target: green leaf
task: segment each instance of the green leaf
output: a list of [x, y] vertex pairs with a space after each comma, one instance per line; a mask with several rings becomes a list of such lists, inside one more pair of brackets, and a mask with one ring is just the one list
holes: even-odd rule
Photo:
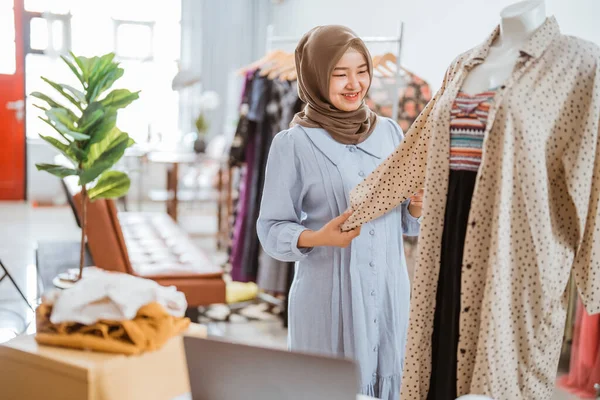
[[[58, 103], [48, 96], [42, 93], [38, 92], [32, 92], [29, 96], [35, 97], [46, 102], [52, 108], [56, 108], [63, 109], [68, 113], [70, 118], [74, 121], [78, 119], [78, 118], [73, 111], [72, 111], [66, 107]], [[47, 110], [47, 109], [34, 104], [34, 106], [45, 111]]]
[[66, 135], [71, 137], [76, 140], [80, 141], [89, 139], [91, 137], [89, 135], [78, 132], [77, 131], [67, 111], [63, 109], [53, 108], [45, 112], [46, 114], [51, 121], [54, 122], [54, 126], [62, 135]]
[[86, 57], [80, 56], [79, 57], [74, 55], [74, 53], [70, 52], [71, 56], [72, 56], [82, 72], [82, 75], [84, 82], [89, 83], [90, 66], [94, 59], [90, 59]]
[[47, 117], [54, 122], [59, 122], [71, 130], [76, 130], [75, 123], [78, 119], [72, 119], [72, 116], [65, 109], [61, 108], [52, 108], [46, 112]]
[[71, 151], [71, 147], [67, 144], [63, 143], [55, 138], [48, 136], [44, 136], [40, 134], [39, 136], [68, 158], [77, 164], [83, 160], [79, 160], [75, 154]]
[[97, 141], [95, 137], [100, 137], [101, 135], [94, 134], [92, 137], [85, 150], [88, 155], [88, 161], [84, 164], [84, 168], [89, 168], [117, 139], [122, 133], [116, 126], [112, 126], [114, 127], [109, 131], [103, 132], [103, 137]]
[[140, 91], [134, 92], [133, 93], [126, 89], [117, 89], [110, 92], [101, 102], [105, 107], [123, 108], [127, 106], [137, 99], [139, 98]]
[[77, 141], [85, 141], [91, 138], [89, 135], [73, 131], [71, 131], [67, 129], [59, 123], [54, 123], [58, 126], [57, 127], [63, 134], [71, 137]]
[[60, 84], [58, 84], [44, 77], [40, 78], [47, 83], [55, 89], [80, 110], [82, 111], [82, 107], [79, 101], [72, 96], [63, 89]]
[[121, 68], [115, 68], [102, 77], [102, 79], [96, 84], [94, 86], [91, 92], [88, 102], [94, 101], [117, 80], [124, 74], [124, 70]]
[[58, 103], [48, 96], [42, 93], [38, 92], [32, 92], [29, 96], [35, 97], [41, 100], [47, 102], [50, 107], [55, 108], [62, 108], [66, 109], [67, 108]]
[[61, 87], [65, 90], [69, 91], [75, 98], [80, 104], [86, 104], [85, 94], [79, 90], [69, 85], [65, 84], [60, 84]]
[[[90, 102], [91, 101], [96, 100], [100, 93], [100, 84], [103, 79], [109, 74], [114, 71], [118, 68], [118, 63], [115, 62], [109, 63], [99, 70], [102, 61], [96, 61], [92, 68], [95, 70], [94, 75], [90, 75], [89, 82], [89, 87], [86, 95]], [[93, 97], [95, 93], [96, 97]]]
[[101, 198], [114, 198], [121, 197], [128, 192], [130, 185], [130, 179], [125, 173], [118, 171], [105, 171], [100, 177], [96, 185], [88, 191], [89, 196], [91, 201]]
[[78, 171], [74, 169], [64, 167], [59, 165], [51, 164], [36, 164], [36, 168], [40, 171], [45, 171], [50, 173], [60, 178], [63, 178], [69, 176], [77, 175]]
[[[80, 179], [80, 185], [83, 185], [93, 181], [95, 179], [103, 172], [111, 167], [119, 160], [120, 160], [129, 144], [129, 136], [125, 133], [121, 132], [121, 134], [111, 143], [110, 147], [103, 152], [89, 167], [84, 169], [79, 175]], [[90, 164], [89, 159], [87, 164]]]
[[109, 53], [104, 55], [97, 59], [92, 67], [92, 70], [90, 74], [90, 85], [96, 85], [102, 76], [109, 72], [112, 69], [116, 68], [119, 64], [113, 62], [115, 55], [114, 53]]
[[50, 120], [46, 118], [38, 117], [38, 118], [46, 123], [50, 126], [66, 140], [69, 142], [71, 142], [69, 138], [68, 138], [59, 130], [58, 129]]
[[[99, 123], [94, 126], [88, 133], [91, 137], [91, 138], [86, 147], [86, 152], [93, 148], [91, 147], [98, 143], [102, 142], [112, 131], [116, 126], [117, 116], [117, 112], [115, 108], [107, 108], [103, 117]], [[107, 142], [105, 148], [111, 143]], [[100, 151], [97, 155], [101, 154]], [[120, 131], [117, 129], [119, 133]]]
[[[73, 62], [65, 57], [61, 55], [62, 60], [64, 61], [76, 76], [82, 85], [83, 85], [85, 81], [84, 80], [82, 75]], [[73, 58], [76, 58], [73, 56], [72, 54]]]
[[[45, 119], [41, 117], [37, 117], [39, 118], [53, 128], [56, 132], [60, 134], [60, 136], [64, 138], [67, 142], [71, 143], [73, 139], [73, 137], [72, 136], [68, 137], [63, 131], [70, 131], [65, 126], [59, 123], [55, 123], [53, 124], [49, 119]], [[60, 124], [60, 129], [56, 126]]]
[[82, 149], [77, 146], [77, 143], [73, 142], [69, 145], [69, 153], [74, 155], [73, 156], [80, 162], [85, 162], [87, 159], [87, 153]]
[[84, 111], [81, 118], [78, 123], [79, 131], [86, 132], [104, 116], [104, 109], [101, 103], [95, 102], [87, 107]]

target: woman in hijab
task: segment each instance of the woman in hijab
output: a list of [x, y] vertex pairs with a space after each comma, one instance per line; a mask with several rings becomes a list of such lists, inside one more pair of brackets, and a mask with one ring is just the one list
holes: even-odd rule
[[399, 208], [350, 232], [341, 232], [340, 225], [348, 218], [349, 192], [383, 161], [403, 139], [403, 133], [393, 120], [377, 116], [365, 105], [364, 98], [370, 86], [372, 75], [371, 57], [364, 43], [350, 29], [340, 26], [320, 26], [310, 31], [300, 40], [295, 53], [299, 95], [306, 106], [304, 111], [296, 115], [289, 130], [282, 131], [274, 138], [268, 159], [265, 185], [257, 228], [259, 237], [265, 251], [278, 260], [296, 262], [296, 270], [289, 298], [289, 346], [292, 351], [308, 352], [354, 359], [360, 367], [360, 393], [384, 399], [399, 399], [405, 341], [408, 322], [410, 289], [403, 246], [403, 235], [417, 235], [419, 230], [420, 196], [409, 200]]

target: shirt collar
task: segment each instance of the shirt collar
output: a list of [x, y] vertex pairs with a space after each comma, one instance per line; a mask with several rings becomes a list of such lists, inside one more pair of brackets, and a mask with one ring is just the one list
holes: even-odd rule
[[[521, 46], [520, 52], [534, 58], [539, 58], [549, 46], [554, 39], [560, 34], [560, 29], [556, 18], [553, 16], [547, 18], [543, 25], [537, 29], [530, 39]], [[500, 34], [500, 26], [497, 26], [489, 36], [487, 40], [478, 46], [472, 51], [465, 64], [465, 67], [469, 68], [480, 63], [485, 60], [493, 43]]]
[[303, 129], [311, 142], [335, 165], [339, 165], [342, 160], [345, 153], [351, 151], [353, 147], [356, 151], [361, 151], [377, 158], [383, 158], [383, 146], [380, 140], [376, 139], [379, 133], [381, 118], [378, 118], [374, 132], [363, 142], [357, 145], [343, 145], [333, 139], [324, 129], [318, 128], [310, 128], [298, 126], [299, 128]]

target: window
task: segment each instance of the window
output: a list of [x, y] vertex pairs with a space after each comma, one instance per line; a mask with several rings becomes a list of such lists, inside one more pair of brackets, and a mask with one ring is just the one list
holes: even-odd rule
[[13, 0], [0, 0], [0, 54], [2, 55], [0, 58], [0, 74], [11, 75], [16, 72], [16, 59], [15, 36]]
[[[26, 78], [27, 92], [38, 91], [53, 93], [51, 88], [40, 79], [40, 74], [56, 81], [76, 86], [78, 82], [71, 72], [58, 56], [70, 48], [75, 54], [89, 57], [114, 52], [125, 71], [124, 76], [114, 85], [132, 90], [141, 90], [140, 99], [119, 113], [118, 127], [125, 131], [138, 143], [145, 143], [150, 136], [163, 138], [163, 142], [176, 143], [182, 135], [178, 130], [179, 109], [178, 94], [171, 89], [171, 82], [177, 71], [177, 61], [180, 56], [180, 30], [181, 6], [180, 1], [166, 0], [145, 1], [137, 0], [106, 0], [101, 4], [87, 0], [25, 0], [25, 6], [32, 18], [29, 39], [32, 49], [26, 59]], [[53, 134], [38, 117], [43, 113], [32, 105], [38, 102], [31, 98], [27, 98], [27, 132], [30, 137], [38, 137], [38, 133]]]
[[61, 54], [66, 55], [71, 49], [71, 14], [65, 14], [43, 13], [37, 12], [25, 12], [29, 21], [28, 28], [28, 33], [26, 39], [27, 46], [26, 53], [57, 55], [55, 54]]
[[143, 61], [152, 61], [153, 57], [153, 40], [154, 22], [144, 22], [130, 21], [114, 20], [115, 28], [115, 48], [117, 57], [121, 59], [125, 59]]

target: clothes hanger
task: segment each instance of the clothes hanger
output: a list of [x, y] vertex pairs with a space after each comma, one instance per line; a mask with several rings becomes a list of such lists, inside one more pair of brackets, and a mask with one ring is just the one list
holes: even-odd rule
[[297, 74], [296, 69], [294, 64], [294, 68], [288, 71], [289, 72], [285, 72], [278, 78], [282, 81], [293, 81], [297, 80]]
[[270, 73], [268, 76], [269, 79], [274, 79], [278, 78], [281, 79], [281, 77], [286, 75], [293, 71], [295, 71], [295, 64], [293, 61], [285, 64], [276, 70]]
[[268, 76], [270, 80], [278, 76], [279, 71], [285, 70], [291, 65], [293, 65], [294, 59], [294, 55], [292, 54], [284, 53], [279, 55], [274, 59], [269, 64], [261, 67], [260, 77]]
[[253, 71], [270, 62], [283, 54], [287, 54], [284, 51], [277, 49], [267, 53], [264, 57], [238, 70], [237, 72], [239, 75], [243, 75], [250, 71]]
[[395, 64], [397, 63], [397, 57], [393, 54], [388, 52], [383, 55], [378, 61], [377, 66], [377, 70], [388, 77], [392, 77], [397, 75], [395, 71], [388, 66], [388, 62]]
[[374, 55], [372, 59], [372, 63], [374, 70], [379, 64], [380, 60], [382, 56], [380, 55]]

